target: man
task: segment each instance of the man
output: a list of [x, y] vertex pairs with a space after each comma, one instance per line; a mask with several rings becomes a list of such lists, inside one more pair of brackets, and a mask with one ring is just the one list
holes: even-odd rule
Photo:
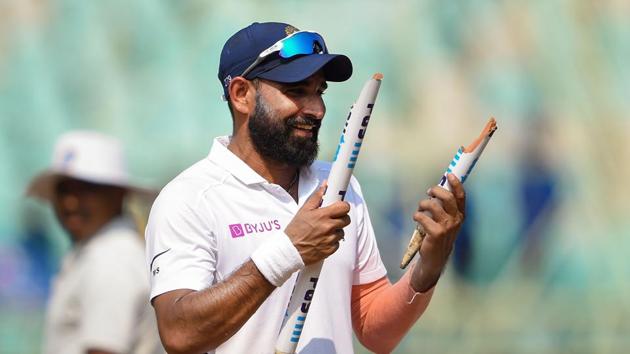
[[351, 76], [352, 64], [346, 56], [329, 54], [322, 36], [280, 23], [255, 23], [237, 32], [227, 41], [221, 54], [219, 75], [233, 120], [233, 136], [216, 138], [209, 156], [183, 172], [163, 189], [152, 208], [147, 229], [147, 263], [152, 273], [151, 299], [157, 315], [162, 342], [170, 353], [272, 353], [296, 278], [296, 270], [326, 258], [297, 350], [301, 353], [349, 353], [353, 352], [352, 329], [366, 348], [379, 353], [391, 351], [425, 309], [450, 253], [454, 239], [463, 219], [464, 191], [460, 183], [449, 177], [454, 193], [435, 187], [429, 192], [433, 199], [422, 200], [414, 219], [422, 224], [429, 233], [423, 244], [421, 261], [393, 286], [387, 279], [359, 183], [353, 177], [344, 200], [319, 208], [331, 164], [313, 161], [318, 151], [317, 134], [325, 112], [322, 96], [328, 81], [345, 81]]
[[144, 193], [148, 191], [133, 186], [129, 183], [121, 144], [116, 139], [94, 132], [76, 131], [64, 134], [56, 143], [50, 168], [39, 175], [31, 183], [26, 193], [51, 203], [61, 225], [68, 233], [72, 242], [72, 248], [64, 257], [60, 272], [55, 279], [47, 312], [43, 353], [55, 354], [154, 353], [164, 352], [160, 345], [154, 313], [146, 301], [149, 291], [148, 275], [143, 263], [144, 256], [143, 242], [136, 230], [133, 221], [123, 213], [123, 200], [128, 193]]

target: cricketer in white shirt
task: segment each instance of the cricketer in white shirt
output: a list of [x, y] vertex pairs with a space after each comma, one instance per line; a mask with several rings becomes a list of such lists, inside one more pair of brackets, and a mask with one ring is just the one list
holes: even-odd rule
[[[300, 170], [298, 203], [280, 186], [268, 182], [228, 149], [229, 137], [220, 137], [215, 139], [209, 155], [180, 174], [163, 189], [152, 207], [146, 232], [147, 264], [151, 273], [151, 298], [176, 289], [202, 290], [222, 281], [246, 261], [257, 248], [274, 237], [286, 237], [283, 230], [306, 200], [328, 176], [331, 164], [318, 161]], [[300, 353], [353, 353], [351, 310], [350, 306], [352, 286], [371, 283], [386, 276], [386, 271], [380, 257], [368, 212], [358, 181], [353, 176], [345, 199], [351, 206], [350, 212], [351, 224], [345, 228], [345, 238], [336, 252], [326, 259], [297, 350]], [[296, 278], [294, 273], [291, 278], [274, 291], [238, 332], [211, 353], [273, 353], [275, 344]]]

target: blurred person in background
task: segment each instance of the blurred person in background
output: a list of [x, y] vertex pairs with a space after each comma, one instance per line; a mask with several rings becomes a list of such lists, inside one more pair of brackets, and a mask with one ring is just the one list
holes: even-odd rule
[[[233, 135], [216, 138], [208, 156], [179, 175], [163, 189], [152, 208], [147, 228], [147, 265], [151, 271], [151, 299], [156, 312], [162, 340], [167, 350], [177, 353], [273, 353], [298, 270], [321, 260], [326, 259], [297, 349], [301, 353], [353, 353], [352, 332], [370, 350], [380, 353], [391, 352], [425, 310], [450, 254], [458, 230], [463, 220], [464, 189], [454, 176], [448, 175], [454, 193], [435, 186], [428, 194], [436, 198], [422, 200], [414, 217], [428, 232], [421, 249], [421, 261], [413, 265], [397, 283], [391, 284], [382, 263], [366, 205], [358, 181], [352, 178], [344, 200], [319, 209], [331, 165], [315, 160], [318, 150], [317, 134], [325, 112], [322, 96], [328, 81], [345, 81], [352, 75], [352, 64], [346, 56], [329, 54], [321, 35], [280, 23], [255, 23], [233, 34], [224, 45], [219, 64], [219, 75], [233, 120]], [[430, 211], [431, 218], [420, 211]]]
[[54, 149], [51, 166], [32, 180], [26, 194], [50, 202], [61, 225], [71, 238], [72, 248], [64, 257], [60, 271], [53, 283], [47, 311], [43, 352], [53, 354], [69, 354], [126, 353], [143, 354], [164, 352], [160, 344], [154, 314], [148, 302], [149, 289], [148, 274], [143, 262], [144, 257], [143, 242], [136, 229], [133, 221], [125, 212], [123, 206], [125, 198], [130, 193], [147, 193], [151, 191], [134, 186], [129, 182], [122, 145], [117, 139], [96, 132], [84, 131], [73, 131], [65, 134], [59, 138]]

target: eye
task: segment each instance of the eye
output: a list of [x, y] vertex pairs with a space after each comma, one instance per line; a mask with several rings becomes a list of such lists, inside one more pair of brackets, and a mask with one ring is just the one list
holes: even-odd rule
[[300, 87], [295, 87], [286, 90], [285, 93], [286, 94], [293, 97], [302, 96], [306, 94], [306, 92], [304, 88]]

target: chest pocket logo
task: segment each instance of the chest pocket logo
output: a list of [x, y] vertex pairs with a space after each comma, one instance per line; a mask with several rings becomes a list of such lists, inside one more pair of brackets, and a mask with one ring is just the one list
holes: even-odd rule
[[281, 223], [276, 219], [267, 221], [252, 223], [244, 223], [230, 224], [228, 225], [230, 232], [232, 238], [237, 238], [245, 236], [249, 234], [258, 234], [272, 231], [281, 229]]

